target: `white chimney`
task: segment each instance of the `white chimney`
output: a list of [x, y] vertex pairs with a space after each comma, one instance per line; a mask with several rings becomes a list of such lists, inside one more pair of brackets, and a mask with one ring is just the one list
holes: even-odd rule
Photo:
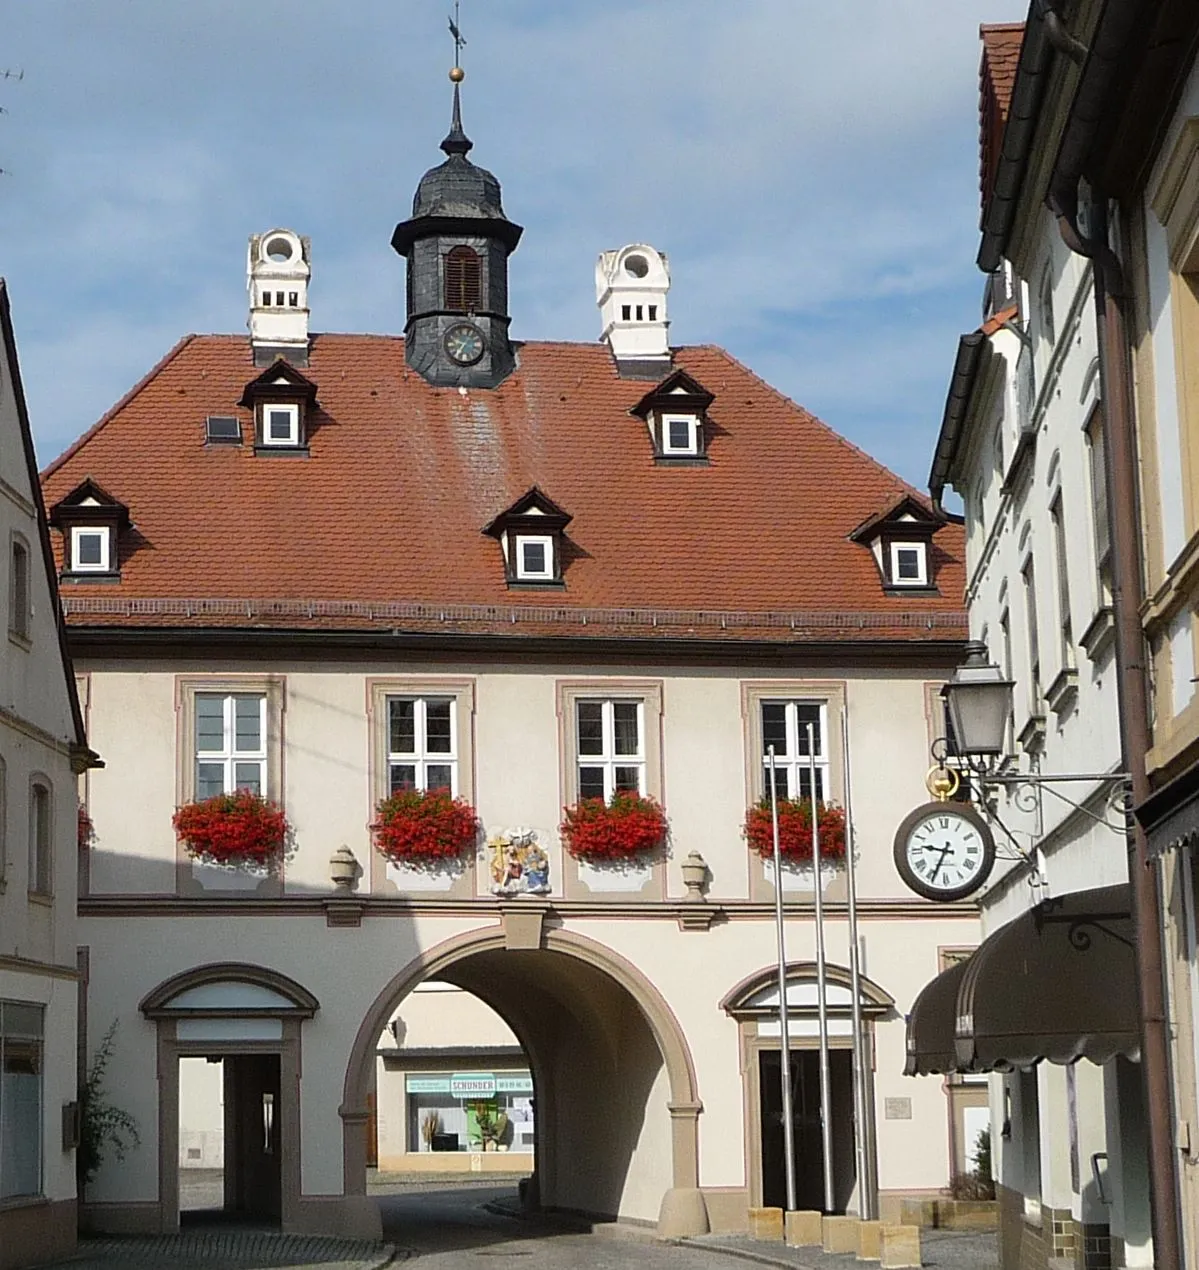
[[644, 370], [668, 369], [671, 361], [668, 340], [667, 294], [670, 286], [669, 264], [666, 255], [645, 244], [637, 244], [600, 254], [596, 271], [597, 302], [601, 310], [602, 324], [601, 339], [608, 343], [617, 363], [641, 363]]
[[248, 249], [247, 280], [250, 309], [248, 323], [256, 364], [269, 364], [279, 356], [306, 365], [309, 333], [308, 283], [310, 278], [310, 240], [287, 229], [275, 229], [266, 233], [251, 236]]

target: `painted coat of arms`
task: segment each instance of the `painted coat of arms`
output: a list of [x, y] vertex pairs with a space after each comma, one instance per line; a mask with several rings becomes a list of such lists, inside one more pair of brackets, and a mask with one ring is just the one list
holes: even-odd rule
[[517, 827], [505, 831], [489, 839], [488, 847], [491, 852], [492, 892], [497, 895], [546, 894], [550, 891], [550, 861], [545, 851], [537, 840], [537, 832], [532, 829]]

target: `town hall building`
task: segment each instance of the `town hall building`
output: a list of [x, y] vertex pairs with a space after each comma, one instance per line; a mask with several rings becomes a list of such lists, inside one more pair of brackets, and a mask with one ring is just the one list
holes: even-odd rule
[[[249, 335], [188, 335], [42, 475], [89, 741], [106, 759], [82, 786], [95, 837], [80, 871], [89, 1051], [115, 1020], [112, 1098], [137, 1118], [142, 1143], [87, 1190], [83, 1218], [95, 1230], [170, 1231], [180, 1223], [180, 1064], [203, 1057], [224, 1063], [224, 1206], [299, 1231], [378, 1233], [366, 1166], [382, 1034], [414, 988], [441, 983], [480, 997], [519, 1041], [533, 1167], [528, 1202], [642, 1223], [676, 1234], [745, 1229], [750, 1207], [783, 1204], [774, 885], [786, 901], [800, 1208], [823, 1208], [815, 991], [814, 888], [826, 897], [836, 1210], [858, 1211], [876, 1173], [880, 1203], [938, 1190], [968, 1165], [967, 1112], [986, 1092], [905, 1077], [905, 1014], [928, 979], [979, 940], [976, 906], [925, 902], [904, 888], [891, 860], [894, 827], [926, 794], [930, 744], [945, 731], [938, 689], [963, 656], [962, 526], [719, 347], [670, 344], [668, 256], [644, 243], [598, 256], [598, 342], [520, 341], [507, 276], [523, 230], [505, 214], [498, 180], [471, 160], [456, 85], [452, 128], [391, 243], [407, 265], [404, 335], [316, 333], [309, 325], [314, 251], [306, 237], [279, 227], [249, 241]], [[746, 817], [765, 795], [771, 750], [781, 797], [818, 799], [845, 811], [858, 864], [871, 1169], [860, 1177], [854, 1153], [845, 870], [788, 862], [780, 880], [746, 840]], [[287, 817], [284, 849], [262, 866], [196, 852], [173, 826], [178, 808], [266, 797]], [[478, 818], [467, 850], [429, 860], [382, 855], [376, 828], [388, 799], [441, 789]], [[662, 807], [669, 833], [651, 849], [607, 859], [568, 850], [567, 809], [649, 805]]]

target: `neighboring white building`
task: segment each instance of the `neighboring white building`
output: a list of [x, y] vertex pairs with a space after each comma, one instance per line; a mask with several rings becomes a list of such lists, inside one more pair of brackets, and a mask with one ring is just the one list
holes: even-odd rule
[[53, 564], [5, 283], [0, 279], [0, 543], [5, 572], [0, 593], [7, 635], [0, 658], [0, 1270], [29, 1265], [68, 1253], [75, 1245], [76, 1205], [75, 1149], [78, 1122], [77, 983], [87, 964], [77, 961], [75, 907], [79, 846], [76, 783], [90, 762], [59, 609]]
[[[930, 482], [936, 502], [951, 485], [965, 503], [969, 631], [1014, 686], [1012, 723], [1001, 768], [1012, 784], [983, 786], [999, 845], [1000, 862], [982, 899], [983, 945], [971, 969], [946, 976], [921, 999], [926, 1023], [947, 991], [950, 1062], [930, 1044], [923, 1070], [992, 1074], [993, 1165], [1001, 1207], [1001, 1262], [1006, 1270], [1044, 1266], [1046, 1258], [1066, 1257], [1081, 1267], [1152, 1265], [1126, 833], [1122, 807], [1121, 757], [1094, 284], [1090, 262], [1069, 251], [1044, 200], [1044, 169], [1037, 164], [1066, 91], [1062, 78], [1052, 81], [1025, 146], [1004, 132], [1014, 86], [1026, 103], [1034, 70], [1051, 54], [1043, 22], [1031, 20], [1026, 41], [1022, 26], [983, 27], [982, 77], [985, 323], [961, 341]], [[1090, 779], [1020, 785], [1021, 771], [1037, 776], [1084, 774]], [[1042, 1020], [1036, 1000], [1052, 1003], [1057, 1018]]]
[[[171, 1230], [178, 1224], [180, 1060], [223, 1059], [226, 1206], [306, 1230], [377, 1231], [366, 1182], [373, 1102], [386, 1152], [386, 1026], [431, 979], [479, 996], [517, 1036], [535, 1091], [532, 1200], [687, 1232], [745, 1229], [749, 1207], [782, 1198], [773, 871], [747, 849], [742, 825], [765, 791], [767, 746], [777, 749], [781, 792], [817, 791], [842, 807], [853, 792], [871, 1068], [867, 1119], [884, 1205], [939, 1190], [960, 1166], [967, 1099], [904, 1076], [904, 1013], [945, 956], [978, 943], [976, 907], [929, 905], [904, 890], [890, 856], [895, 824], [924, 794], [930, 742], [943, 731], [937, 689], [963, 655], [961, 526], [720, 349], [705, 345], [622, 359], [619, 343], [509, 342], [506, 263], [522, 232], [503, 215], [498, 181], [466, 158], [470, 146], [458, 119], [392, 243], [409, 260], [406, 337], [314, 334], [279, 360], [276, 335], [188, 336], [43, 477], [54, 506], [70, 636], [87, 690], [89, 724], [110, 765], [88, 788], [97, 835], [80, 903], [93, 1019], [119, 1018], [120, 1097], [142, 1126], [142, 1146], [89, 1192], [88, 1221], [102, 1229]], [[263, 872], [196, 863], [176, 840], [171, 817], [180, 804], [247, 786], [281, 802], [295, 836], [285, 859]], [[395, 789], [448, 787], [477, 809], [486, 842], [442, 868], [393, 865], [371, 843], [377, 803]], [[668, 848], [620, 866], [577, 861], [561, 844], [563, 808], [620, 789], [659, 799], [670, 821]], [[837, 1209], [857, 1209], [862, 1184], [853, 1163], [845, 877], [826, 877]], [[785, 871], [796, 1082], [816, 1097], [814, 877], [800, 865]], [[820, 1151], [800, 1135], [801, 1206], [822, 1203]], [[77, 529], [101, 538], [103, 568], [80, 556]], [[279, 229], [258, 241], [304, 241]]]

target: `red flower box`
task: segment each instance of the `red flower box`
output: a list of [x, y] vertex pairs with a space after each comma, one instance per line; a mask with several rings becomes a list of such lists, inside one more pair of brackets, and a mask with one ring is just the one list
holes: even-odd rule
[[[778, 799], [778, 813], [780, 857], [786, 861], [811, 862], [813, 854], [811, 800], [805, 797], [798, 799]], [[846, 849], [846, 823], [844, 809], [832, 803], [817, 802], [817, 812], [821, 855], [822, 861], [843, 859]], [[773, 829], [770, 799], [765, 797], [747, 811], [743, 832], [750, 849], [768, 861], [773, 855]]]
[[395, 864], [427, 864], [434, 861], [458, 859], [477, 844], [481, 824], [472, 806], [463, 798], [453, 798], [447, 789], [424, 791], [414, 789], [400, 791], [381, 801], [377, 808], [377, 820], [370, 826], [376, 847], [383, 856]]
[[564, 809], [564, 819], [558, 828], [565, 847], [575, 858], [590, 861], [625, 861], [635, 859], [659, 848], [665, 841], [668, 824], [663, 808], [653, 799], [629, 792], [616, 791], [607, 805], [599, 798], [582, 800], [574, 806]]
[[260, 868], [269, 867], [284, 851], [290, 832], [285, 815], [277, 805], [248, 790], [240, 790], [231, 794], [223, 794], [179, 807], [172, 819], [176, 835], [192, 858], [209, 864], [246, 866]]
[[78, 847], [80, 851], [88, 849], [94, 843], [95, 837], [94, 825], [85, 806], [81, 802], [78, 806], [77, 839]]

